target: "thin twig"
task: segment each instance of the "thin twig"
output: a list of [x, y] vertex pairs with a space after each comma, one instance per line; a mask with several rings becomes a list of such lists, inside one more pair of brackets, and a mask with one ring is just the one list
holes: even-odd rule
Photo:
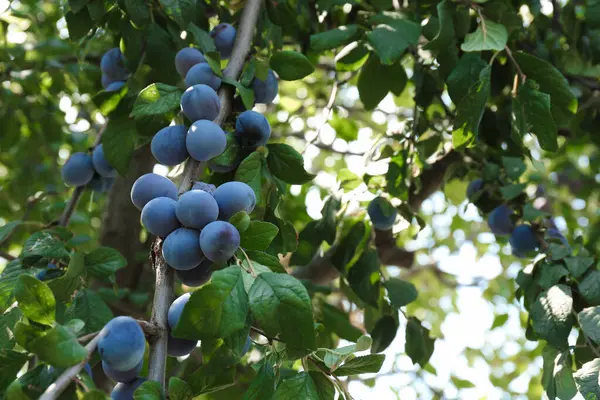
[[510, 49], [506, 44], [505, 49], [505, 50], [509, 58], [517, 71], [517, 72], [523, 84], [526, 80], [526, 76], [521, 69], [519, 65], [515, 59]]
[[280, 341], [281, 343], [281, 340], [275, 337], [271, 337], [268, 335], [262, 330], [251, 325], [250, 330], [261, 335], [269, 340], [269, 342], [276, 341]]

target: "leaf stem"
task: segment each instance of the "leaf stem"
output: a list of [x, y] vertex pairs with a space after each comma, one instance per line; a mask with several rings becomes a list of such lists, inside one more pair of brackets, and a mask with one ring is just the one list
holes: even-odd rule
[[253, 278], [256, 278], [257, 276], [257, 275], [252, 265], [252, 263], [249, 257], [242, 247], [239, 247], [239, 249], [243, 254], [244, 255], [247, 262], [248, 263], [249, 271]]

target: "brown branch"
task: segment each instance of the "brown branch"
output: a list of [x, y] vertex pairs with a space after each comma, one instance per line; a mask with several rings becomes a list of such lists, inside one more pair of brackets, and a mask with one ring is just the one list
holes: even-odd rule
[[411, 185], [408, 203], [412, 210], [418, 210], [420, 207], [423, 201], [437, 191], [444, 181], [445, 172], [453, 164], [463, 159], [459, 152], [452, 150], [445, 156], [435, 162], [419, 176], [421, 183], [420, 191], [415, 184]]

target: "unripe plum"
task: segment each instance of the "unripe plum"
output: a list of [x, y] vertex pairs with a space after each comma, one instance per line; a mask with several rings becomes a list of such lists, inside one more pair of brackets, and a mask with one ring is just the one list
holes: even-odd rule
[[152, 234], [163, 238], [167, 236], [172, 232], [181, 226], [176, 214], [177, 201], [167, 197], [158, 197], [148, 202], [142, 210], [141, 217], [142, 225]]
[[513, 252], [516, 256], [521, 257], [525, 256], [527, 252], [535, 250], [538, 247], [539, 243], [536, 233], [530, 225], [521, 224], [515, 227], [510, 237], [509, 242], [512, 247]]
[[274, 100], [277, 95], [278, 91], [278, 80], [273, 71], [269, 68], [267, 77], [264, 81], [259, 79], [255, 77], [252, 83], [252, 87], [254, 91], [256, 103], [266, 104], [270, 104]]
[[113, 389], [111, 393], [111, 400], [133, 400], [133, 395], [136, 389], [143, 383], [148, 379], [140, 377], [128, 383], [118, 383]]
[[230, 56], [233, 49], [236, 36], [236, 30], [231, 24], [225, 23], [221, 23], [214, 28], [210, 33], [210, 35], [213, 39], [216, 47], [220, 54], [222, 59], [226, 59]]
[[113, 81], [121, 81], [126, 80], [129, 74], [125, 66], [123, 54], [121, 52], [119, 48], [112, 48], [103, 55], [101, 59], [100, 67], [103, 73]]
[[216, 92], [211, 87], [200, 84], [189, 87], [182, 96], [181, 101], [181, 108], [186, 117], [193, 122], [200, 120], [214, 120], [217, 116], [220, 110], [220, 101]]
[[98, 174], [104, 177], [111, 178], [116, 176], [117, 174], [116, 170], [112, 167], [106, 159], [104, 153], [102, 144], [97, 145], [92, 153], [92, 157], [94, 168]]
[[201, 286], [210, 280], [212, 273], [212, 261], [205, 259], [201, 264], [194, 268], [189, 270], [175, 270], [176, 277], [185, 285], [191, 287], [196, 287]]
[[195, 65], [191, 67], [186, 75], [185, 79], [185, 83], [187, 87], [199, 84], [203, 84], [209, 86], [215, 91], [219, 89], [222, 83], [221, 78], [215, 74], [208, 63], [201, 63]]
[[252, 188], [245, 183], [236, 181], [231, 181], [221, 185], [215, 190], [214, 195], [216, 201], [219, 207], [220, 213], [219, 215], [220, 219], [227, 220], [237, 212], [244, 211], [249, 214], [254, 210], [256, 203], [256, 197]]
[[[196, 348], [198, 341], [185, 339], [176, 338], [169, 334], [167, 352], [169, 355], [178, 357], [188, 355]], [[168, 309], [168, 325], [171, 330], [175, 328], [182, 314], [184, 307], [188, 302], [191, 296], [191, 293], [186, 293], [175, 300]]]
[[160, 197], [167, 197], [177, 201], [178, 195], [177, 188], [174, 183], [164, 176], [152, 173], [148, 173], [138, 178], [134, 183], [131, 190], [131, 199], [134, 205], [140, 210], [151, 200]]
[[151, 151], [156, 160], [163, 165], [172, 166], [178, 165], [187, 159], [189, 155], [187, 151], [186, 144], [187, 128], [183, 125], [176, 125], [163, 128], [156, 133], [151, 142]]
[[191, 190], [182, 195], [177, 202], [176, 209], [176, 216], [183, 225], [189, 228], [201, 229], [209, 223], [217, 220], [219, 213], [219, 208], [217, 202], [211, 194], [200, 190]]
[[395, 222], [397, 214], [397, 210], [393, 206], [388, 200], [382, 197], [377, 197], [371, 201], [367, 207], [367, 211], [372, 222], [375, 228], [379, 230], [388, 230], [392, 228]]
[[114, 381], [118, 382], [127, 383], [132, 381], [136, 379], [139, 375], [142, 369], [143, 363], [143, 358], [135, 367], [129, 370], [121, 371], [112, 368], [109, 364], [102, 360], [102, 368], [106, 376]]
[[496, 235], [506, 235], [511, 234], [515, 226], [515, 225], [512, 219], [513, 211], [511, 208], [505, 205], [500, 205], [493, 210], [489, 215], [487, 221], [491, 231]]
[[113, 319], [106, 324], [100, 333], [101, 337], [98, 343], [98, 351], [102, 360], [114, 369], [121, 371], [126, 371], [135, 368], [143, 358], [146, 344], [144, 333], [138, 323], [133, 318], [125, 316], [120, 316]]
[[197, 230], [185, 228], [179, 228], [167, 236], [163, 243], [162, 252], [164, 258], [168, 265], [177, 270], [186, 270], [194, 268], [200, 264], [205, 258], [200, 246], [199, 239], [200, 234]]
[[216, 189], [215, 185], [199, 181], [196, 181], [193, 186], [191, 190], [202, 190], [212, 195], [213, 195]]
[[186, 144], [187, 150], [191, 157], [198, 161], [207, 161], [221, 154], [225, 151], [227, 143], [225, 133], [218, 125], [211, 121], [205, 120], [198, 120], [191, 125], [186, 138]]
[[271, 134], [271, 128], [265, 116], [253, 110], [249, 110], [240, 114], [237, 119], [236, 122], [235, 134], [240, 144], [245, 147], [254, 148], [266, 144]]
[[209, 259], [216, 263], [223, 264], [233, 256], [235, 252], [239, 247], [240, 243], [240, 235], [238, 230], [230, 223], [223, 221], [216, 221], [207, 225], [200, 233], [200, 246], [205, 256]]
[[197, 64], [206, 62], [205, 58], [199, 50], [195, 48], [188, 47], [182, 49], [176, 54], [175, 61], [175, 66], [177, 71], [183, 79], [185, 78], [190, 68]]
[[67, 160], [62, 169], [61, 173], [63, 181], [68, 185], [73, 186], [82, 186], [88, 184], [92, 179], [95, 173], [92, 157], [85, 153], [81, 152], [78, 152], [71, 155], [71, 157]]

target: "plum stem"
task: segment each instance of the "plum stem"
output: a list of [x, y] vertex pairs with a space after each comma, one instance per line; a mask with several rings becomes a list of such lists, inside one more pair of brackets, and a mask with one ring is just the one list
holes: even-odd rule
[[246, 252], [244, 251], [242, 247], [239, 248], [239, 249], [243, 254], [248, 264], [250, 274], [251, 274], [254, 279], [255, 277], [256, 279], [257, 275], [253, 267], [250, 259]]

